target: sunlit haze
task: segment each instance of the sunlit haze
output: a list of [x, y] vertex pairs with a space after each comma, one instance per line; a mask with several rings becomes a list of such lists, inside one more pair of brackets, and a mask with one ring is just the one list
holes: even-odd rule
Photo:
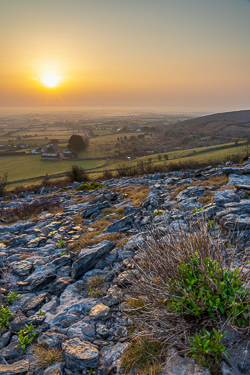
[[244, 0], [93, 0], [45, 0], [41, 1], [27, 0], [1, 0], [0, 5], [0, 42], [1, 48], [0, 71], [0, 106], [119, 106], [150, 107], [182, 110], [213, 111], [248, 109], [250, 101], [250, 21], [250, 1]]

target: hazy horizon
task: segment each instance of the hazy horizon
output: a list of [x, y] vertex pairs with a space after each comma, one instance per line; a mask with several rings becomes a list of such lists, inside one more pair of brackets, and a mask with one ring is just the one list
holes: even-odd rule
[[2, 57], [0, 63], [0, 107], [55, 107], [84, 106], [114, 108], [119, 107], [152, 108], [156, 111], [194, 113], [212, 113], [248, 109], [250, 102], [250, 43], [249, 39], [250, 25], [250, 2], [246, 0], [150, 0], [125, 1], [109, 0], [104, 2], [100, 0], [46, 0], [39, 2], [28, 0], [3, 0], [0, 5], [0, 41]]

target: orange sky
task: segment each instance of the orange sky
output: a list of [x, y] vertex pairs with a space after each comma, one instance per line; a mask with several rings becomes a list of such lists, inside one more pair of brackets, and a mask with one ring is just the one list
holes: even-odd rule
[[[1, 49], [0, 70], [0, 106], [68, 105], [145, 105], [185, 109], [192, 107], [204, 109], [240, 109], [249, 108], [250, 98], [250, 21], [250, 2], [245, 0], [107, 0], [45, 0], [41, 1], [25, 0], [2, 0], [0, 4], [0, 45]], [[59, 86], [50, 89], [44, 85], [44, 80], [47, 75], [53, 76], [59, 79]]]

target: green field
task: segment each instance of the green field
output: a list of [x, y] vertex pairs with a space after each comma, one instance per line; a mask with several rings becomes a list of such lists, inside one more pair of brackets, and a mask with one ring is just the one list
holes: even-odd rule
[[[140, 161], [147, 162], [150, 157], [154, 165], [161, 164], [165, 164], [182, 162], [189, 161], [210, 162], [208, 161], [218, 160], [222, 163], [226, 157], [236, 154], [240, 154], [243, 158], [245, 155], [241, 145], [237, 147], [231, 147], [226, 149], [218, 150], [211, 150], [207, 147], [192, 149], [196, 150], [197, 154], [193, 156], [187, 157], [182, 157], [192, 152], [192, 150], [183, 150], [166, 153], [169, 155], [169, 160], [166, 161], [163, 156], [165, 154], [162, 154], [162, 159], [160, 162], [157, 155], [150, 155], [146, 157], [137, 158], [130, 161], [114, 159], [110, 159], [109, 164], [105, 168], [101, 168], [102, 170], [107, 169], [114, 169], [118, 168], [122, 166], [130, 167], [136, 165]], [[200, 154], [197, 152], [205, 149], [209, 150], [205, 152]], [[98, 179], [99, 174], [94, 176]], [[221, 145], [216, 148], [223, 146]], [[213, 148], [213, 146], [209, 148]]]
[[68, 171], [71, 169], [72, 164], [77, 165], [86, 169], [95, 168], [105, 163], [105, 159], [101, 160], [75, 161], [68, 160], [62, 161], [41, 161], [41, 155], [29, 155], [27, 156], [16, 156], [0, 157], [0, 177], [4, 172], [8, 172], [8, 180], [11, 181], [45, 175], [46, 173], [50, 174], [54, 174], [63, 172]]

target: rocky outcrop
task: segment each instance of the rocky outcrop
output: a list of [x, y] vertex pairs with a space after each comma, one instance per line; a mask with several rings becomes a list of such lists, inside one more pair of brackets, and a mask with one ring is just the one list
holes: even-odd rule
[[[72, 184], [65, 188], [42, 189], [35, 194], [30, 192], [0, 200], [0, 211], [5, 212], [26, 202], [32, 202], [48, 194], [63, 208], [57, 213], [44, 211], [39, 214], [36, 221], [24, 221], [10, 224], [7, 219], [1, 220], [0, 231], [0, 294], [1, 304], [7, 306], [7, 293], [15, 291], [20, 296], [9, 306], [13, 314], [9, 327], [1, 329], [0, 342], [0, 374], [59, 375], [75, 375], [86, 374], [88, 370], [94, 369], [96, 375], [107, 375], [113, 372], [122, 373], [121, 364], [121, 357], [128, 345], [128, 323], [130, 318], [124, 315], [125, 302], [125, 289], [130, 283], [132, 273], [136, 275], [133, 259], [138, 261], [140, 248], [152, 238], [152, 234], [156, 229], [159, 236], [164, 236], [167, 228], [178, 232], [180, 226], [192, 231], [199, 220], [211, 221], [207, 229], [212, 236], [229, 231], [236, 237], [238, 229], [244, 229], [237, 252], [245, 250], [250, 256], [250, 161], [242, 165], [230, 165], [191, 170], [148, 175], [131, 178], [112, 179], [105, 182], [105, 188], [95, 191], [74, 191], [78, 184]], [[30, 324], [34, 326], [37, 342], [46, 345], [48, 350], [58, 349], [63, 351], [63, 361], [52, 365], [43, 371], [35, 369], [30, 345], [25, 353], [17, 348], [19, 330]], [[247, 350], [247, 338], [239, 341], [235, 333], [228, 332], [227, 336], [229, 341], [225, 343], [233, 361], [223, 362], [221, 370], [223, 374], [243, 374], [249, 372], [249, 358]], [[174, 348], [169, 354], [162, 374], [182, 374], [209, 375], [208, 370], [201, 369], [193, 359], [184, 357]], [[135, 204], [124, 192], [124, 188], [146, 186], [149, 191], [147, 197], [139, 204]], [[210, 177], [223, 176], [224, 185], [211, 185]], [[78, 253], [76, 244], [89, 240], [90, 235], [92, 246], [83, 247]], [[121, 219], [117, 212], [120, 208], [124, 213]], [[101, 214], [105, 208], [109, 208], [107, 215]], [[238, 359], [246, 355], [244, 363]], [[228, 183], [224, 182], [228, 174]], [[178, 193], [174, 190], [178, 187]]]

